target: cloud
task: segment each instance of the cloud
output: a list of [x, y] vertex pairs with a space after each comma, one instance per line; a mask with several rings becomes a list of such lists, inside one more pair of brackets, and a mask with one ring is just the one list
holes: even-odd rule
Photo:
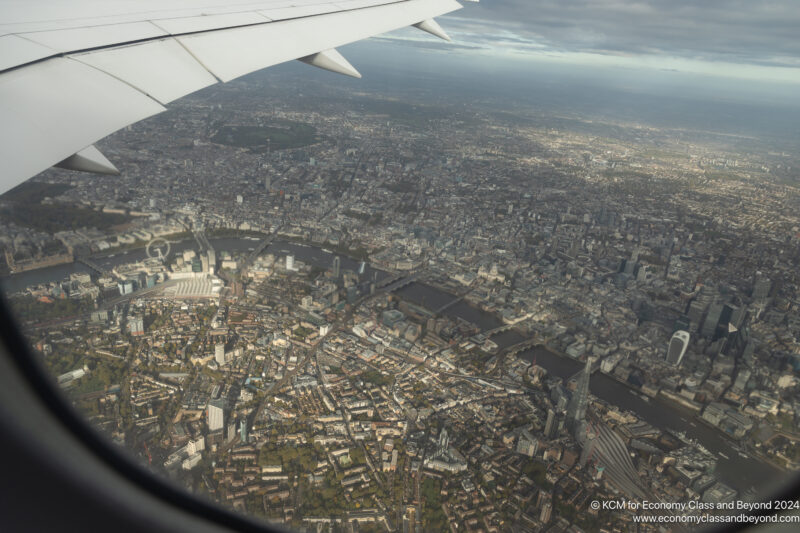
[[492, 47], [496, 50], [515, 52], [547, 51], [568, 54], [598, 54], [625, 57], [671, 57], [694, 61], [800, 68], [800, 12], [796, 0], [485, 0], [478, 4], [467, 3], [464, 9], [442, 18], [443, 25], [459, 44], [466, 46]]
[[401, 43], [405, 45], [427, 50], [438, 52], [446, 52], [450, 50], [484, 50], [488, 49], [488, 45], [483, 45], [479, 44], [451, 42], [444, 46], [441, 40], [409, 35], [405, 29], [400, 32], [396, 32], [371, 38], [374, 41], [388, 43]]

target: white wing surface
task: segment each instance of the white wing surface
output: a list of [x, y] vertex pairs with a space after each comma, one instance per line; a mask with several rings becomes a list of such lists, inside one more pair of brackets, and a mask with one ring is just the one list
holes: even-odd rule
[[433, 18], [462, 7], [454, 0], [272, 0], [229, 2], [214, 0], [2, 0], [0, 9], [0, 194], [53, 165], [80, 170], [113, 173], [116, 169], [91, 145], [123, 127], [165, 110], [167, 103], [219, 81], [226, 82], [259, 69], [294, 59], [337, 72], [357, 77], [361, 76], [334, 48], [408, 25], [448, 39]]

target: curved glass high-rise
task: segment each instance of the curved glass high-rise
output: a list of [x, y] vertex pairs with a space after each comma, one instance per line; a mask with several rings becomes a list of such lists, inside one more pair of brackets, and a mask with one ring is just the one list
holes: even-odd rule
[[687, 331], [679, 330], [673, 334], [668, 346], [666, 358], [667, 362], [676, 366], [680, 365], [682, 359], [687, 349], [690, 339], [690, 335]]

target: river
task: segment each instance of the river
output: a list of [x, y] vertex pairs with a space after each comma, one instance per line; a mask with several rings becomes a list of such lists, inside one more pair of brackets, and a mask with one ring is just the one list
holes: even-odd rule
[[[786, 475], [783, 471], [756, 458], [742, 456], [733, 448], [734, 442], [717, 430], [706, 425], [687, 409], [661, 398], [643, 400], [639, 392], [601, 372], [595, 372], [590, 379], [590, 392], [607, 403], [629, 411], [656, 428], [663, 430], [669, 429], [685, 432], [687, 436], [696, 440], [717, 456], [716, 474], [721, 481], [742, 492], [752, 487], [759, 489], [769, 488], [779, 478]], [[552, 375], [567, 379], [582, 369], [583, 363], [564, 355], [558, 354], [539, 346], [519, 353], [518, 357], [531, 362], [535, 361]], [[412, 283], [396, 292], [400, 296], [429, 309], [437, 309], [456, 299], [452, 294], [420, 283]], [[464, 319], [476, 324], [484, 331], [501, 326], [503, 322], [493, 314], [461, 301], [444, 311], [445, 315]], [[501, 349], [526, 340], [516, 330], [509, 330], [491, 337]]]
[[[683, 431], [690, 437], [695, 439], [718, 457], [716, 474], [723, 481], [741, 492], [751, 487], [766, 488], [780, 476], [782, 471], [760, 460], [740, 456], [733, 446], [733, 442], [716, 430], [695, 419], [694, 414], [672, 403], [656, 398], [645, 401], [629, 387], [597, 371], [590, 380], [591, 393], [608, 403], [630, 411], [656, 428]], [[73, 263], [14, 274], [0, 279], [4, 291], [15, 292], [33, 284], [55, 281], [68, 277], [70, 273], [90, 270], [85, 265]], [[518, 354], [524, 360], [535, 361], [553, 375], [566, 379], [581, 369], [582, 362], [554, 353], [542, 347], [536, 347]], [[439, 309], [457, 298], [447, 292], [416, 281], [396, 291], [398, 296], [429, 309]], [[296, 259], [323, 268], [330, 268], [335, 254], [321, 248], [279, 241], [268, 246], [267, 251], [280, 256], [293, 253]], [[452, 318], [461, 318], [477, 325], [483, 330], [493, 329], [503, 324], [499, 317], [461, 300], [445, 310], [444, 314]], [[208, 239], [218, 254], [223, 251], [238, 253], [253, 250], [258, 243], [256, 239], [234, 238]], [[126, 252], [91, 258], [101, 266], [110, 269], [117, 265], [146, 259], [145, 249], [135, 249]], [[518, 343], [524, 339], [518, 332], [511, 330], [495, 335], [492, 339], [502, 348]], [[198, 249], [193, 238], [172, 244], [171, 254], [177, 254], [189, 249]], [[384, 279], [387, 273], [367, 265], [362, 279]], [[340, 254], [342, 270], [357, 270], [360, 262]]]
[[[0, 286], [6, 293], [13, 293], [24, 289], [28, 286], [62, 280], [77, 272], [92, 272], [89, 267], [77, 262], [48, 267], [9, 275], [0, 279]], [[331, 268], [334, 256], [340, 255], [342, 271], [348, 270], [357, 271], [360, 261], [321, 248], [283, 241], [276, 241], [267, 247], [266, 251], [281, 256], [291, 253], [300, 261], [323, 268]], [[110, 254], [100, 254], [90, 257], [100, 267], [110, 270], [119, 265], [145, 260], [148, 256], [144, 247]], [[228, 238], [210, 238], [209, 241], [217, 253], [218, 259], [221, 252], [240, 253], [254, 250], [258, 243], [258, 239], [226, 237]], [[176, 243], [171, 243], [170, 255], [174, 256], [186, 250], [198, 250], [198, 245], [194, 239], [190, 238]], [[382, 280], [388, 273], [366, 266], [362, 278]]]

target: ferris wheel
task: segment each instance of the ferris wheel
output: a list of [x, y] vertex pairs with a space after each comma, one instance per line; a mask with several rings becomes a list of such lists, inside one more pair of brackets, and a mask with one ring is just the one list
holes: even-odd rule
[[146, 249], [147, 256], [152, 259], [157, 259], [162, 262], [164, 262], [170, 251], [170, 243], [166, 240], [162, 238], [154, 238], [147, 244]]

